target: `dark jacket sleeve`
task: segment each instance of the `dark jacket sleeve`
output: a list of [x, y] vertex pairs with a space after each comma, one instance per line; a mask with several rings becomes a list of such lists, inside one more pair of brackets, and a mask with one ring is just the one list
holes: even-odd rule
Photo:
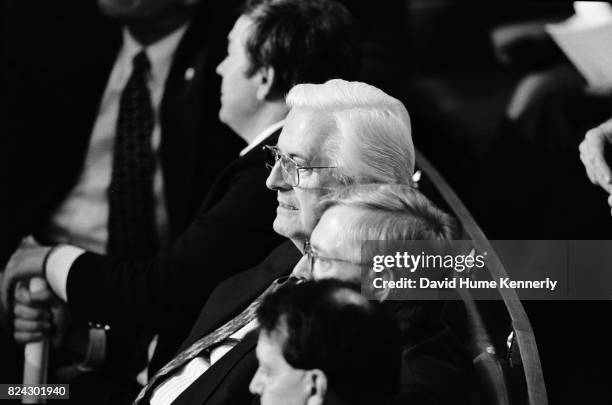
[[266, 170], [258, 164], [238, 171], [219, 192], [220, 196], [216, 203], [209, 208], [200, 210], [195, 220], [171, 248], [155, 259], [140, 261], [114, 261], [106, 257], [86, 252], [76, 260], [69, 273], [67, 284], [68, 303], [74, 316], [79, 320], [96, 322], [119, 326], [170, 329], [178, 325], [191, 324], [210, 293], [218, 283], [233, 274], [253, 266], [263, 259], [283, 239], [271, 229], [276, 207], [276, 195], [265, 187]]

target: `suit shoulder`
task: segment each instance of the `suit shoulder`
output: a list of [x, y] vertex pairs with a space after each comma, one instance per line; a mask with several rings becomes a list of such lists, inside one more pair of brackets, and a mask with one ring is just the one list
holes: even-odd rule
[[[274, 249], [261, 263], [256, 266], [235, 275], [219, 284], [213, 293], [213, 295], [221, 293], [223, 291], [235, 291], [236, 287], [239, 286], [255, 290], [264, 289], [275, 279], [289, 274], [301, 257], [301, 253], [299, 251], [291, 241], [287, 240]], [[254, 291], [254, 296], [259, 292]]]

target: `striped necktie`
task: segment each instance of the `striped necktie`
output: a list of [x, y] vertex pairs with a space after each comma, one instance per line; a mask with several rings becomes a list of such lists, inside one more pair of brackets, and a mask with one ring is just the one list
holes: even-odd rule
[[283, 285], [287, 282], [299, 282], [302, 280], [289, 276], [277, 279], [242, 312], [214, 331], [198, 340], [175, 357], [163, 367], [150, 379], [148, 383], [140, 392], [132, 405], [137, 405], [146, 396], [151, 394], [162, 378], [177, 370], [185, 365], [203, 352], [213, 347], [226, 340], [233, 334], [252, 321], [256, 318], [256, 311], [265, 297]]

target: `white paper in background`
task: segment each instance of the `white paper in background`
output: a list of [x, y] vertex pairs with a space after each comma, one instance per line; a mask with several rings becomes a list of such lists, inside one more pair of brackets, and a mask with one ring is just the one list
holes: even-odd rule
[[576, 14], [564, 22], [556, 24], [550, 24], [546, 26], [547, 31], [563, 51], [585, 78], [590, 86], [596, 89], [612, 89], [612, 6], [604, 2], [575, 2], [574, 7]]

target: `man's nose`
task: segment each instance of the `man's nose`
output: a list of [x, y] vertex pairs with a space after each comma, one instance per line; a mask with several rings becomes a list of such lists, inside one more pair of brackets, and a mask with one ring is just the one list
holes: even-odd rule
[[261, 395], [261, 383], [259, 380], [259, 372], [257, 371], [253, 377], [249, 385], [249, 390], [252, 394], [257, 395]]
[[304, 254], [293, 270], [291, 274], [292, 276], [307, 280], [309, 280], [313, 278], [312, 270], [311, 267], [308, 255]]
[[222, 67], [224, 64], [226, 59], [225, 59], [219, 63], [216, 68], [215, 71], [218, 75], [222, 76]]
[[272, 167], [269, 175], [266, 181], [266, 186], [271, 190], [287, 190], [292, 187], [283, 179], [281, 164], [277, 161], [276, 164]]

